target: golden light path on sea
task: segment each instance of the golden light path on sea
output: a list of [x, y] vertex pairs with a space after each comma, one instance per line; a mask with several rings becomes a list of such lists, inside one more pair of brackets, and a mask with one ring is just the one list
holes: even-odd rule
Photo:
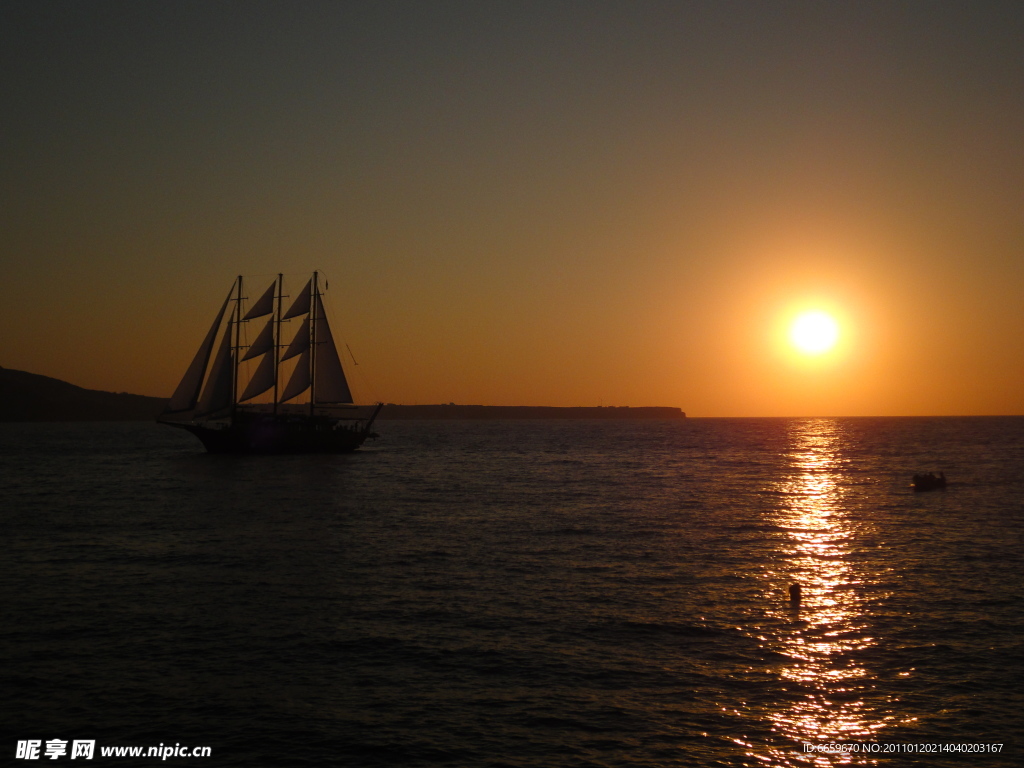
[[875, 765], [879, 761], [863, 754], [824, 754], [803, 751], [802, 744], [820, 745], [837, 742], [863, 742], [880, 740], [878, 733], [894, 722], [895, 716], [865, 701], [873, 683], [862, 661], [865, 651], [879, 643], [869, 630], [864, 601], [856, 588], [863, 580], [850, 558], [857, 531], [844, 502], [849, 486], [843, 480], [842, 423], [825, 418], [792, 423], [788, 459], [791, 471], [776, 487], [785, 502], [776, 512], [774, 523], [786, 533], [782, 553], [784, 566], [777, 575], [801, 584], [802, 598], [799, 606], [780, 604], [777, 615], [782, 620], [777, 649], [790, 658], [779, 671], [785, 687], [798, 694], [769, 714], [771, 730], [793, 745], [785, 748], [775, 745], [759, 755], [759, 762], [782, 766]]

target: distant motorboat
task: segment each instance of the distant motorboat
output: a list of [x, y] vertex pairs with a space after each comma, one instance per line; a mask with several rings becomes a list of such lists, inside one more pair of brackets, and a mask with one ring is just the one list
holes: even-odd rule
[[921, 474], [915, 474], [913, 477], [913, 486], [915, 491], [928, 491], [946, 488], [947, 481], [944, 472], [939, 472], [938, 476], [933, 473]]

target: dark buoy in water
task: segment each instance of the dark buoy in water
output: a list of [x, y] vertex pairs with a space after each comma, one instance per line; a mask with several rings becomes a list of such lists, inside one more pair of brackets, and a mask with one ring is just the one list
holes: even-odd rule
[[789, 591], [790, 604], [795, 607], [800, 605], [801, 599], [801, 588], [798, 583], [790, 584]]

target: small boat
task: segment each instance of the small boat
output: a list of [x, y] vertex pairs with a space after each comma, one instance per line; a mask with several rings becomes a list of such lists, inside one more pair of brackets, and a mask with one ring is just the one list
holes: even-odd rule
[[[368, 438], [377, 436], [370, 430], [383, 404], [357, 407], [354, 403], [324, 309], [316, 271], [284, 313], [281, 274], [245, 312], [242, 276], [237, 278], [193, 360], [157, 422], [194, 433], [210, 453], [331, 453], [353, 451]], [[241, 331], [247, 322], [270, 316], [251, 344], [243, 344]], [[284, 325], [298, 319], [298, 328], [288, 346], [281, 343]], [[249, 360], [259, 361], [254, 372], [246, 378], [240, 364]], [[226, 313], [228, 317], [216, 354], [210, 358]], [[286, 372], [288, 380], [280, 386]]]
[[946, 479], [944, 472], [940, 472], [937, 476], [933, 473], [923, 474], [915, 474], [913, 477], [913, 486], [915, 491], [927, 491], [941, 489], [945, 489], [946, 485]]

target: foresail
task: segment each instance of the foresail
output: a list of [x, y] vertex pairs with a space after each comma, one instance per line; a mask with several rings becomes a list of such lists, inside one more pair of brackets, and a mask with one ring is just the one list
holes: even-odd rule
[[310, 330], [309, 319], [305, 318], [293, 340], [280, 359], [282, 362], [309, 349], [310, 345]]
[[230, 291], [206, 337], [170, 400], [165, 413], [185, 412], [195, 408], [212, 349], [230, 297]]
[[316, 349], [314, 397], [316, 403], [352, 403], [353, 400], [328, 323], [321, 298], [319, 293], [316, 297], [315, 329]]
[[259, 395], [273, 387], [275, 382], [275, 363], [273, 355], [266, 355], [260, 363], [256, 371], [250, 380], [245, 390], [239, 399], [240, 402], [248, 400]]
[[310, 295], [312, 284], [312, 278], [304, 287], [301, 292], [294, 301], [288, 311], [283, 315], [282, 319], [285, 320], [308, 313], [310, 308]]
[[283, 403], [297, 396], [307, 390], [310, 386], [311, 381], [310, 370], [310, 351], [308, 346], [302, 353], [297, 362], [296, 367], [285, 388], [278, 401]]
[[232, 389], [232, 377], [233, 361], [231, 340], [234, 322], [230, 319], [226, 331], [212, 367], [210, 376], [200, 398], [196, 415], [200, 416], [208, 415], [227, 408], [231, 406], [233, 394]]
[[271, 318], [250, 347], [245, 355], [242, 359], [244, 361], [254, 358], [271, 350], [274, 345], [273, 329], [274, 323], [273, 317]]
[[275, 289], [277, 285], [276, 279], [254, 305], [250, 309], [243, 318], [243, 320], [248, 320], [264, 316], [272, 313], [275, 295]]

